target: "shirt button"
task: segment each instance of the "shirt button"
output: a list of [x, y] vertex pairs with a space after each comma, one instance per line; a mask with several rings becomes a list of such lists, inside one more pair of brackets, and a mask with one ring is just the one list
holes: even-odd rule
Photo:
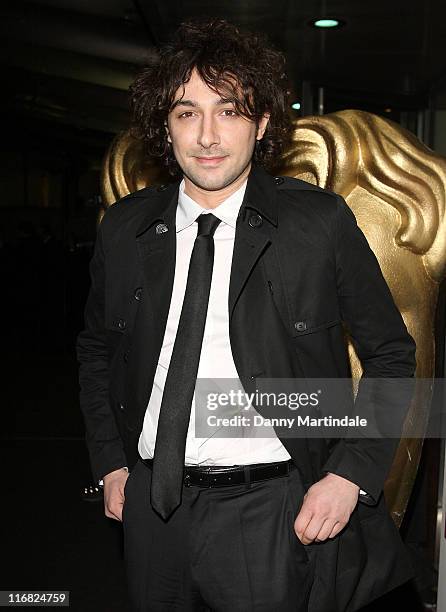
[[124, 330], [126, 327], [126, 321], [123, 319], [121, 318], [117, 320], [116, 324], [119, 329]]

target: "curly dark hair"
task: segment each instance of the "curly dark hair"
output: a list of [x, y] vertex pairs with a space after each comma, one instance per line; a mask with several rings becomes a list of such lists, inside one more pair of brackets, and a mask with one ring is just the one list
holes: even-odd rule
[[171, 42], [160, 48], [157, 59], [145, 67], [137, 76], [130, 89], [130, 99], [133, 113], [132, 132], [135, 137], [143, 140], [148, 155], [161, 158], [172, 176], [178, 175], [181, 170], [175, 158], [165, 130], [168, 115], [172, 108], [175, 93], [180, 86], [188, 81], [194, 68], [209, 87], [221, 95], [233, 99], [236, 111], [257, 124], [265, 112], [270, 113], [270, 118], [262, 140], [257, 141], [252, 160], [269, 168], [277, 164], [291, 133], [291, 120], [288, 108], [288, 78], [285, 72], [285, 56], [272, 47], [264, 34], [244, 31], [221, 18], [186, 20], [178, 28]]

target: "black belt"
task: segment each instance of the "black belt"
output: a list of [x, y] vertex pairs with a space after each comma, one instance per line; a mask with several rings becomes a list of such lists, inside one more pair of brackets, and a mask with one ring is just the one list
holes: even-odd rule
[[[187, 487], [192, 486], [207, 487], [205, 488], [213, 487], [252, 483], [279, 477], [287, 476], [290, 470], [296, 467], [291, 459], [286, 461], [245, 465], [221, 466], [184, 466], [183, 484]], [[153, 465], [153, 459], [144, 459], [140, 457], [141, 462], [151, 469]]]

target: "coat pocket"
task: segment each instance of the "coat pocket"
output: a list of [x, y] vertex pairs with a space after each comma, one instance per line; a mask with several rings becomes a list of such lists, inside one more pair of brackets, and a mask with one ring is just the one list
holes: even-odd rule
[[323, 330], [327, 329], [336, 325], [341, 325], [342, 323], [341, 318], [337, 318], [326, 321], [321, 321], [317, 319], [306, 319], [301, 321], [297, 321], [294, 323], [293, 334], [292, 332], [293, 337], [299, 337], [317, 332]]
[[324, 320], [314, 318], [301, 321], [301, 327], [294, 330], [293, 337], [294, 348], [302, 370], [306, 378], [329, 378], [350, 377], [350, 372], [348, 358], [347, 343], [344, 336], [343, 323], [340, 318], [336, 318]]

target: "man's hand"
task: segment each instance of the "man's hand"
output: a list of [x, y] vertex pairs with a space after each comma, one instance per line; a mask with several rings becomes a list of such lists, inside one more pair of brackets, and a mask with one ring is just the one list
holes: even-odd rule
[[124, 486], [129, 475], [128, 471], [123, 468], [118, 469], [104, 476], [103, 481], [105, 516], [122, 522], [122, 510], [124, 502]]
[[350, 516], [358, 501], [360, 487], [354, 483], [342, 477], [329, 472], [326, 476], [311, 486], [305, 495], [301, 509], [294, 523], [294, 531], [303, 544], [309, 544], [314, 541], [319, 542], [335, 537], [348, 523]]

